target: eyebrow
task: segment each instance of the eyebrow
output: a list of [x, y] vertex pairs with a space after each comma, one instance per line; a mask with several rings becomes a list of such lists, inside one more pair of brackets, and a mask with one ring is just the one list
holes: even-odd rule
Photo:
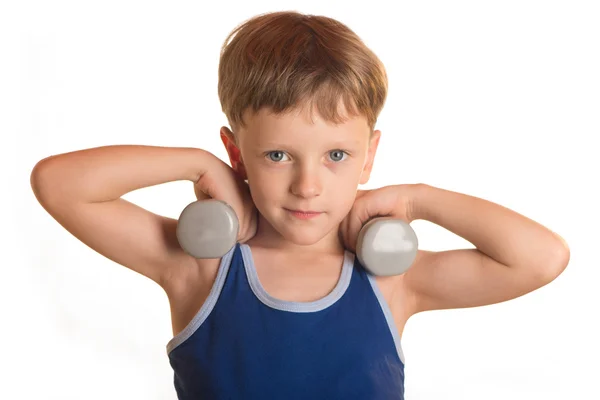
[[[347, 141], [339, 140], [338, 141], [327, 143], [324, 145], [330, 148], [356, 147], [360, 146], [360, 141], [351, 140]], [[252, 147], [256, 147], [283, 148], [287, 148], [292, 147], [283, 143], [273, 142], [266, 142], [262, 143], [254, 143]]]

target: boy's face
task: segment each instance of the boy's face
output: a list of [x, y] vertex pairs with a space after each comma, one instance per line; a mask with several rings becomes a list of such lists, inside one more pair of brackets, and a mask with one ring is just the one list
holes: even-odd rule
[[[369, 139], [370, 130], [366, 118], [357, 116], [337, 126], [328, 123], [315, 113], [313, 125], [305, 111], [276, 116], [263, 108], [256, 115], [244, 114], [247, 128], [235, 133], [237, 144], [230, 130], [225, 127], [221, 129], [222, 138], [227, 149], [232, 166], [248, 183], [253, 200], [259, 212], [259, 232], [275, 246], [292, 250], [308, 250], [305, 245], [323, 250], [340, 248], [338, 233], [339, 225], [351, 209], [356, 196], [358, 185], [368, 182], [380, 136], [380, 131], [374, 131]], [[310, 219], [299, 219], [288, 210], [319, 211], [320, 215]]]

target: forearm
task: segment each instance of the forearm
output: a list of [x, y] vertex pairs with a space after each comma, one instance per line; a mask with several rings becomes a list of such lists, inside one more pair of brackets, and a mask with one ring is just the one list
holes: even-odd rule
[[569, 253], [567, 245], [560, 236], [536, 222], [503, 206], [475, 197], [426, 185], [420, 185], [415, 193], [413, 219], [423, 219], [439, 225], [469, 241], [479, 250], [502, 264], [509, 266], [541, 267], [545, 269], [560, 268], [568, 261]]
[[117, 145], [99, 147], [61, 154], [44, 159], [36, 165], [31, 175], [31, 184], [35, 194], [41, 200], [100, 202], [117, 199], [127, 193], [142, 188], [179, 180], [189, 180], [195, 182], [218, 158], [205, 150], [193, 148], [165, 147], [134, 145]]

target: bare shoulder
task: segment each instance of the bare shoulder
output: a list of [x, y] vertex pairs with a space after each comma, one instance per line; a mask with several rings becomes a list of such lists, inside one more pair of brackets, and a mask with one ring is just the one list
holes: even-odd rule
[[175, 336], [185, 328], [196, 315], [203, 305], [208, 297], [211, 291], [217, 276], [221, 259], [196, 259], [184, 253], [182, 253], [180, 261], [168, 281], [165, 282], [163, 288], [169, 300], [172, 328], [173, 335]]
[[375, 281], [389, 307], [397, 329], [401, 337], [405, 326], [410, 317], [416, 313], [417, 308], [415, 294], [407, 282], [404, 275], [398, 275], [396, 276], [376, 276]]
[[197, 259], [189, 255], [181, 250], [174, 263], [169, 269], [172, 271], [169, 276], [162, 286], [169, 299], [178, 299], [187, 297], [192, 295], [207, 288], [210, 290], [216, 278], [220, 264], [222, 258], [206, 259]]

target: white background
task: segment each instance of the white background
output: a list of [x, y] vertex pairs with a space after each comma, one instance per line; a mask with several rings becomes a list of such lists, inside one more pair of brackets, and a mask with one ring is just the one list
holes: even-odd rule
[[[532, 218], [565, 237], [572, 252], [567, 270], [549, 285], [515, 300], [485, 307], [423, 313], [411, 318], [405, 329], [406, 399], [600, 399], [598, 386], [599, 330], [598, 191], [600, 115], [600, 11], [596, 1], [312, 1], [225, 1], [212, 4], [196, 1], [4, 1], [0, 7], [0, 146], [3, 273], [0, 290], [1, 322], [0, 399], [176, 399], [165, 346], [171, 336], [168, 299], [156, 284], [94, 252], [67, 232], [38, 204], [28, 183], [34, 163], [50, 155], [111, 144], [201, 147], [228, 161], [217, 131], [226, 121], [217, 98], [217, 71], [220, 46], [235, 25], [259, 13], [288, 9], [333, 17], [350, 26], [385, 63], [389, 76], [389, 97], [377, 126], [383, 134], [369, 189], [392, 184], [420, 182], [488, 199]], [[129, 193], [123, 197], [152, 211], [175, 218], [194, 197], [191, 182], [178, 181]], [[461, 238], [424, 220], [413, 223], [423, 249], [440, 250], [473, 246]]]

